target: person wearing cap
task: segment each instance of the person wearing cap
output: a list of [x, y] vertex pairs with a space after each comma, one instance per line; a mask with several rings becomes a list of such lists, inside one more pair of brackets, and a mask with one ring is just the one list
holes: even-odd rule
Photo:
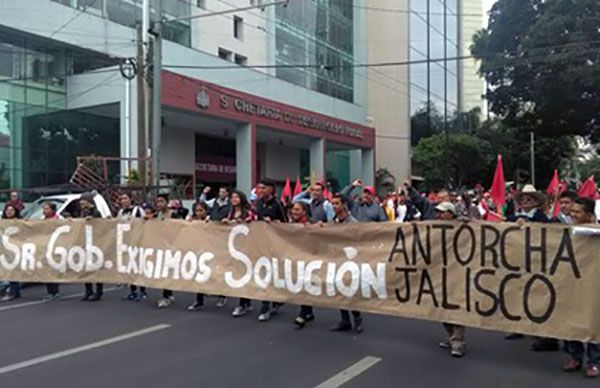
[[[357, 179], [350, 185], [341, 190], [341, 195], [345, 197], [348, 204], [349, 211], [356, 220], [360, 222], [387, 222], [388, 220], [387, 216], [382, 207], [375, 203], [376, 192], [373, 186], [364, 186], [361, 180]], [[363, 187], [362, 194], [359, 200], [354, 201], [350, 199], [352, 192], [358, 187]]]
[[305, 203], [308, 207], [308, 213], [310, 223], [325, 222], [330, 222], [334, 216], [334, 212], [331, 203], [324, 197], [325, 185], [321, 182], [317, 182], [307, 190], [297, 195], [292, 199], [294, 203], [300, 202]]
[[[538, 192], [533, 185], [527, 184], [516, 194], [517, 211], [507, 219], [510, 222], [516, 222], [521, 226], [528, 222], [547, 223], [550, 221], [545, 213], [544, 206], [546, 202], [546, 196], [542, 193]], [[557, 339], [536, 337], [531, 347], [531, 351], [559, 351], [559, 343]], [[524, 336], [518, 333], [508, 333], [505, 338], [508, 340], [518, 339]]]
[[[275, 197], [275, 185], [272, 181], [262, 180], [257, 187], [257, 194], [259, 197], [256, 203], [256, 216], [258, 221], [273, 222], [280, 222], [287, 223], [288, 221], [287, 213], [283, 204]], [[258, 319], [261, 323], [267, 321], [271, 318], [271, 315], [275, 315], [283, 305], [282, 303], [272, 303], [268, 301], [263, 301], [259, 314]]]
[[[80, 209], [79, 218], [91, 219], [92, 218], [102, 218], [101, 214], [96, 207], [94, 199], [95, 195], [92, 193], [83, 193], [80, 198], [79, 205]], [[96, 283], [96, 290], [94, 290], [94, 283], [85, 283], [85, 292], [82, 301], [88, 301], [92, 302], [99, 301], [103, 294], [103, 283]]]
[[[163, 194], [157, 196], [155, 203], [156, 211], [156, 219], [160, 220], [171, 219], [181, 219], [186, 217], [181, 212], [174, 209], [175, 205], [173, 202], [169, 207], [168, 196], [169, 195]], [[175, 299], [174, 295], [172, 290], [164, 289], [162, 292], [162, 297], [156, 302], [158, 308], [165, 308], [171, 306]], [[176, 205], [180, 205], [178, 201]]]
[[[464, 326], [447, 323], [442, 323], [447, 333], [447, 338], [439, 342], [439, 346], [444, 349], [447, 349], [453, 357], [463, 357], [465, 353], [465, 328]], [[439, 221], [452, 221], [457, 219], [457, 210], [454, 204], [446, 201], [444, 202], [440, 202], [435, 208], [435, 219]]]

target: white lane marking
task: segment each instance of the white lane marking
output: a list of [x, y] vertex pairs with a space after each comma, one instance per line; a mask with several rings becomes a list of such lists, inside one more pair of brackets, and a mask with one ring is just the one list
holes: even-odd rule
[[119, 342], [144, 335], [171, 327], [171, 324], [160, 324], [140, 330], [121, 335], [85, 345], [77, 347], [35, 358], [14, 364], [0, 367], [0, 375], [54, 360], [70, 356], [79, 353], [110, 345]]
[[365, 371], [376, 364], [381, 361], [381, 358], [368, 356], [327, 380], [315, 387], [318, 388], [337, 388], [341, 386]]
[[[38, 301], [34, 301], [16, 304], [7, 305], [7, 306], [0, 307], [0, 311], [12, 310], [13, 309], [25, 307], [38, 305], [48, 303], [47, 301], [40, 300]], [[76, 294], [69, 295], [62, 297], [60, 297], [56, 300], [64, 300], [82, 297], [85, 293], [80, 293]], [[106, 293], [120, 289], [117, 287], [113, 288], [106, 289], [102, 292]]]

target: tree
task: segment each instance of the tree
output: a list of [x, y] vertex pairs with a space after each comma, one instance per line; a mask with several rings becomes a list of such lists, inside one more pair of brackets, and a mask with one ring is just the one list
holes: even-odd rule
[[488, 29], [479, 32], [474, 39], [472, 54], [481, 61], [480, 74], [487, 80], [490, 90], [487, 95], [491, 111], [503, 118], [507, 124], [521, 132], [534, 132], [538, 135], [547, 136], [581, 135], [595, 140], [600, 139], [600, 48], [600, 2], [596, 0], [499, 0], [491, 10]]
[[451, 134], [447, 137], [443, 134], [435, 135], [420, 141], [413, 151], [413, 161], [416, 172], [425, 178], [427, 186], [431, 189], [435, 189], [448, 186], [456, 187], [471, 186], [480, 182], [484, 175], [486, 168], [486, 159], [481, 145], [478, 138], [470, 134], [462, 133], [460, 134]]
[[[484, 123], [476, 135], [482, 147], [482, 153], [486, 160], [486, 178], [482, 182], [486, 188], [490, 186], [497, 155], [502, 153], [504, 161], [504, 167], [506, 178], [522, 184], [531, 182], [530, 165], [530, 134], [506, 125], [500, 120], [496, 119]], [[536, 179], [538, 186], [543, 187], [549, 182], [555, 169], [563, 170], [564, 166], [576, 156], [576, 142], [572, 136], [562, 136], [560, 137], [540, 137], [536, 138], [535, 167]]]
[[600, 156], [596, 156], [591, 159], [579, 162], [578, 168], [578, 172], [582, 180], [584, 180], [591, 176], [595, 176], [594, 177], [597, 182], [600, 178]]

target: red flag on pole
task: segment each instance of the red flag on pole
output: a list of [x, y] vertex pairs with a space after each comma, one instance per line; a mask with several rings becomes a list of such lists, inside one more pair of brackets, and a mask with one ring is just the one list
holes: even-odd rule
[[300, 180], [300, 179], [297, 175], [297, 177], [294, 189], [293, 194], [294, 197], [301, 193], [302, 191], [302, 186]]
[[559, 188], [560, 184], [558, 171], [554, 169], [554, 174], [552, 179], [547, 189], [547, 194], [553, 196], [555, 196]]
[[290, 178], [288, 177], [285, 184], [284, 188], [281, 195], [281, 201], [285, 204], [287, 204], [288, 200], [291, 195], [291, 185]]
[[502, 155], [498, 155], [497, 165], [495, 173], [494, 178], [490, 192], [490, 196], [494, 204], [499, 208], [506, 204], [506, 184], [503, 170], [503, 166]]
[[597, 191], [596, 184], [593, 176], [592, 176], [586, 180], [580, 188], [578, 192], [578, 196], [581, 197], [587, 198], [596, 199], [596, 195]]

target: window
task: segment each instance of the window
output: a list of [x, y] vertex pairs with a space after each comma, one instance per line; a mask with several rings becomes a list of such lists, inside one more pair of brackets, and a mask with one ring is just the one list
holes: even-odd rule
[[234, 22], [234, 36], [236, 39], [243, 40], [244, 31], [243, 28], [244, 24], [243, 23], [243, 18], [237, 17], [239, 16], [234, 16], [233, 20]]
[[219, 58], [229, 61], [232, 61], [232, 55], [233, 55], [231, 51], [221, 48], [218, 49], [218, 54]]
[[206, 0], [196, 0], [197, 7], [201, 9], [206, 10]]
[[244, 56], [237, 54], [235, 54], [234, 58], [234, 62], [239, 65], [244, 66], [246, 66], [248, 58]]

